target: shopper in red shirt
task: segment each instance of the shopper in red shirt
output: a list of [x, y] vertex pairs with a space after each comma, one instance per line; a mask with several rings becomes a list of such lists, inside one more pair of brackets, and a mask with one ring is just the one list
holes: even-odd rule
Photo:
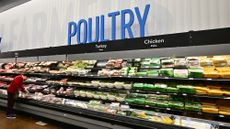
[[8, 100], [7, 105], [7, 118], [12, 119], [16, 118], [16, 115], [13, 109], [15, 103], [15, 99], [16, 100], [19, 93], [19, 91], [21, 91], [25, 93], [29, 92], [26, 90], [25, 89], [23, 86], [23, 80], [27, 79], [26, 78], [26, 77], [22, 75], [19, 75], [15, 77], [13, 81], [12, 81], [7, 89]]

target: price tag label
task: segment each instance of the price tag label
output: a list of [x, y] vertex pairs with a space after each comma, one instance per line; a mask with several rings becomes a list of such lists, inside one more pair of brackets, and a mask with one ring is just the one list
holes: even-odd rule
[[124, 109], [130, 109], [129, 105], [121, 105], [121, 108]]
[[151, 107], [149, 105], [145, 105], [145, 107]]
[[172, 110], [170, 108], [166, 108], [166, 110]]
[[219, 115], [219, 117], [223, 118], [225, 116], [223, 115]]
[[120, 103], [114, 103], [114, 102], [110, 104], [110, 107], [114, 107], [118, 108], [120, 105]]
[[190, 80], [194, 80], [194, 78], [187, 78]]
[[181, 95], [186, 96], [188, 95], [183, 93], [183, 94]]
[[207, 80], [212, 80], [212, 78], [207, 78]]
[[202, 112], [198, 112], [198, 115], [202, 115]]
[[104, 51], [105, 48], [106, 50], [107, 46], [106, 44], [97, 44], [96, 43], [95, 48], [99, 50], [97, 51]]

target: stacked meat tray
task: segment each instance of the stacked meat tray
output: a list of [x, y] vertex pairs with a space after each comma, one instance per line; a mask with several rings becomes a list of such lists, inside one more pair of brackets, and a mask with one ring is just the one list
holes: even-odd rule
[[6, 89], [10, 81], [12, 81], [14, 76], [19, 74], [23, 74], [28, 77], [24, 82], [25, 87], [31, 94], [26, 94], [20, 93], [20, 97], [24, 99], [29, 99], [62, 105], [75, 107], [118, 115], [139, 118], [151, 121], [197, 128], [208, 128], [209, 124], [204, 122], [199, 125], [201, 126], [193, 125], [195, 123], [186, 124], [182, 122], [181, 116], [185, 117], [189, 117], [222, 122], [229, 122], [230, 114], [230, 56], [203, 56], [201, 57], [164, 57], [146, 58], [124, 59], [96, 60], [57, 61], [35, 62], [6, 63], [1, 65], [0, 74], [0, 94], [6, 95]]

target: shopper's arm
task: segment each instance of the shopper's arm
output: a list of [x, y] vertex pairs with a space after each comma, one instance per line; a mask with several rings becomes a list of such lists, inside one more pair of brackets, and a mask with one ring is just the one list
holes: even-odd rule
[[23, 85], [21, 84], [19, 88], [19, 90], [25, 93], [26, 91]]

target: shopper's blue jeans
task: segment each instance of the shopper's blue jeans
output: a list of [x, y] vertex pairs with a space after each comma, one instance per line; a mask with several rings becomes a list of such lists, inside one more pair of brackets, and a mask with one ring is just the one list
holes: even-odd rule
[[13, 114], [15, 114], [13, 107], [14, 107], [15, 101], [15, 94], [9, 93], [8, 91], [7, 96], [8, 96], [7, 99], [7, 116], [9, 116]]

